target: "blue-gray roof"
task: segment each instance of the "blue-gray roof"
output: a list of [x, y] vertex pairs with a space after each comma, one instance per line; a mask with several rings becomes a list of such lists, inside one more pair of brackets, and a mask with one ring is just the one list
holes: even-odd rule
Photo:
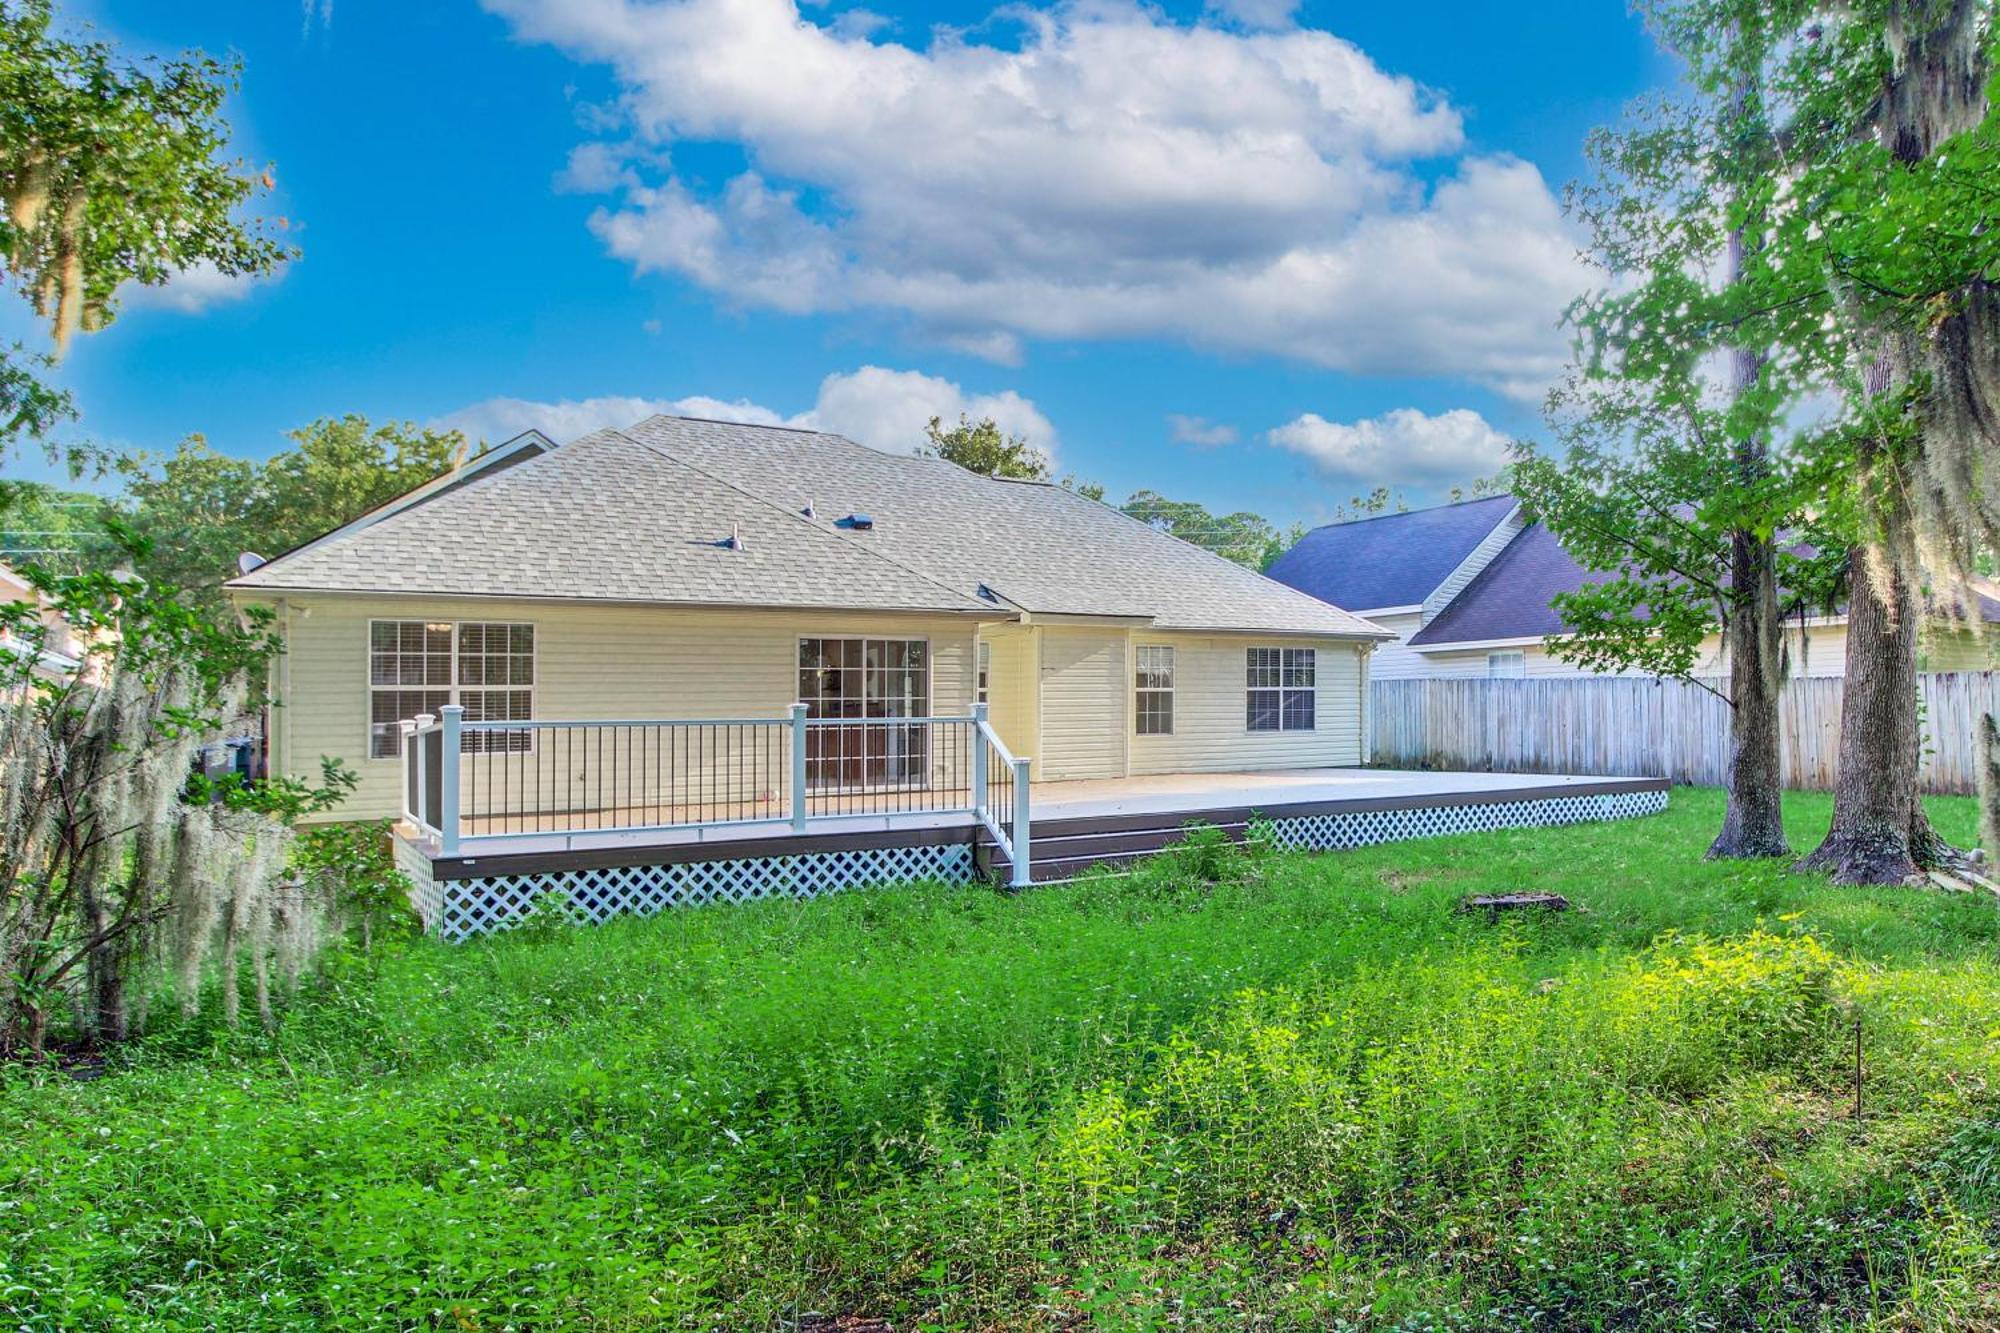
[[1275, 580], [1337, 606], [1359, 611], [1422, 604], [1512, 511], [1517, 502], [1511, 495], [1501, 495], [1423, 510], [1380, 516], [1313, 529], [1265, 572]]
[[[1553, 596], [1617, 577], [1611, 574], [1587, 570], [1568, 554], [1542, 523], [1529, 524], [1435, 617], [1407, 641], [1416, 648], [1566, 634], [1572, 631], [1550, 604]], [[2000, 601], [1976, 589], [1974, 597], [1979, 620], [2000, 624]], [[1835, 613], [1846, 615], [1844, 604]]]
[[1534, 523], [1522, 530], [1443, 610], [1408, 641], [1414, 646], [1541, 636], [1569, 631], [1549, 601], [1556, 593], [1573, 591], [1611, 576], [1591, 573], [1575, 561], [1559, 544], [1544, 524]]

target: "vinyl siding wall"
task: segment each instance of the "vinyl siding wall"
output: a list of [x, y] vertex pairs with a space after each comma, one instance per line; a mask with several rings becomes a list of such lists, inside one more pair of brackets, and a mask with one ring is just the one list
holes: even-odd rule
[[[1283, 768], [1350, 766], [1362, 763], [1362, 656], [1354, 643], [1339, 640], [1261, 639], [1244, 636], [1207, 637], [1134, 632], [1132, 646], [1164, 644], [1175, 648], [1174, 734], [1130, 737], [1130, 773], [1136, 775], [1182, 772], [1220, 772]], [[1305, 647], [1316, 648], [1316, 706], [1314, 731], [1250, 732], [1246, 724], [1246, 650], [1252, 647]], [[1133, 684], [1125, 682], [1128, 699]]]
[[1425, 658], [1407, 646], [1407, 639], [1421, 628], [1424, 618], [1419, 611], [1394, 615], [1375, 615], [1367, 617], [1371, 622], [1398, 635], [1396, 641], [1384, 641], [1374, 654], [1370, 667], [1371, 678], [1379, 680], [1418, 677], [1434, 674]]
[[1124, 776], [1130, 709], [1127, 633], [1123, 628], [1078, 628], [1036, 627], [1039, 642], [1040, 736], [1032, 772], [1037, 781]]
[[556, 720], [784, 717], [798, 692], [798, 640], [803, 636], [862, 635], [928, 639], [930, 650], [930, 708], [933, 715], [968, 715], [973, 692], [975, 624], [958, 618], [828, 612], [687, 609], [346, 597], [317, 594], [280, 604], [279, 625], [289, 644], [273, 675], [282, 706], [272, 711], [272, 763], [279, 772], [316, 777], [321, 755], [338, 758], [361, 777], [358, 789], [333, 818], [392, 818], [401, 808], [398, 759], [369, 759], [369, 624], [372, 619], [527, 622], [536, 625], [535, 719]]
[[1039, 730], [1036, 684], [1037, 666], [1035, 631], [1021, 625], [986, 625], [981, 631], [981, 640], [989, 645], [989, 721], [1009, 750], [1018, 758], [1036, 758]]
[[[1812, 625], [1801, 634], [1797, 628], [1788, 629], [1785, 636], [1791, 674], [1796, 677], [1838, 677], [1844, 673], [1845, 625]], [[1457, 678], [1484, 677], [1489, 675], [1488, 652], [1514, 650], [1502, 648], [1431, 652], [1417, 655], [1423, 669], [1399, 673], [1399, 677]], [[1539, 642], [1516, 647], [1524, 654], [1525, 675], [1532, 678], [1580, 678], [1597, 674], [1555, 657]], [[1727, 675], [1727, 666], [1719, 636], [1710, 636], [1702, 647], [1696, 674], [1703, 676]], [[1386, 679], [1379, 654], [1374, 678]], [[1643, 671], [1601, 674], [1643, 676]], [[1953, 668], [1925, 667], [1928, 671]]]
[[1943, 629], [1926, 633], [1919, 641], [1920, 671], [1931, 672], [1986, 671], [2000, 665], [2000, 627], [1989, 627], [1985, 635], [1966, 628]]

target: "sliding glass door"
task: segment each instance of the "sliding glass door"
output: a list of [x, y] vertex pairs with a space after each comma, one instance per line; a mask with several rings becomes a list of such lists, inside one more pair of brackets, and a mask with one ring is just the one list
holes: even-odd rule
[[847, 725], [809, 727], [807, 759], [809, 790], [830, 791], [920, 785], [924, 778], [928, 750], [926, 728], [920, 724], [898, 725], [893, 719], [929, 716], [928, 644], [923, 639], [820, 637], [799, 640], [799, 700], [807, 704], [809, 718], [844, 720]]

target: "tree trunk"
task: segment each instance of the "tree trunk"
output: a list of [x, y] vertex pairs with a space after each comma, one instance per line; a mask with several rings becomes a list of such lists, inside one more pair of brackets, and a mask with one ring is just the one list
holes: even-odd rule
[[[1921, 476], [1923, 441], [1914, 459], [1866, 449], [1860, 460], [1864, 473], [1879, 472], [1876, 500], [1880, 538], [1851, 552], [1846, 677], [1832, 825], [1825, 840], [1800, 866], [1829, 871], [1838, 884], [1906, 883], [1933, 866], [1963, 864], [1963, 856], [1932, 831], [1918, 793], [1917, 632], [1923, 608], [1916, 588], [1917, 542], [1907, 496], [1912, 476]], [[1889, 32], [1899, 48], [1884, 85], [1876, 122], [1877, 139], [1898, 161], [1913, 166], [1928, 157], [1942, 140], [1978, 123], [1985, 111], [1983, 55], [1974, 0], [1947, 0], [1936, 5], [1917, 1], [1893, 6]], [[1924, 366], [1911, 330], [1883, 330], [1883, 348], [1868, 372], [1869, 395], [1880, 397], [1909, 384]]]
[[88, 1000], [89, 1031], [99, 1044], [121, 1043], [131, 1036], [126, 978], [129, 946], [124, 934], [113, 929], [118, 919], [117, 903], [111, 898], [105, 881], [117, 868], [108, 864], [109, 856], [101, 844], [85, 853], [76, 864], [79, 915], [84, 929], [99, 940], [85, 954], [83, 967]]
[[[1731, 614], [1724, 628], [1724, 646], [1730, 669], [1731, 734], [1724, 824], [1708, 851], [1709, 858], [1781, 857], [1792, 854], [1783, 830], [1779, 703], [1784, 680], [1780, 616], [1776, 580], [1777, 553], [1774, 541], [1742, 528], [1731, 533]], [[1769, 474], [1768, 442], [1754, 431], [1734, 443], [1734, 469], [1738, 483], [1748, 489], [1759, 485]], [[1760, 351], [1738, 348], [1731, 353], [1731, 390], [1739, 396], [1755, 388], [1765, 360]], [[1742, 281], [1750, 239], [1741, 225], [1729, 236], [1728, 281]], [[1746, 103], [1752, 91], [1747, 84], [1739, 93], [1738, 108]]]
[[1710, 858], [1782, 857], [1792, 853], [1783, 830], [1779, 703], [1783, 682], [1781, 631], [1776, 589], [1776, 553], [1773, 544], [1745, 531], [1732, 533], [1732, 580], [1739, 599], [1724, 636], [1730, 665], [1731, 741], [1724, 823], [1708, 852]]
[[1872, 567], [1868, 548], [1853, 550], [1843, 700], [1833, 820], [1827, 837], [1799, 866], [1830, 872], [1837, 884], [1899, 884], [1917, 879], [1938, 841], [1930, 831], [1916, 787], [1920, 746], [1916, 686], [1916, 638], [1920, 606], [1909, 576], [1898, 558], [1878, 558]]

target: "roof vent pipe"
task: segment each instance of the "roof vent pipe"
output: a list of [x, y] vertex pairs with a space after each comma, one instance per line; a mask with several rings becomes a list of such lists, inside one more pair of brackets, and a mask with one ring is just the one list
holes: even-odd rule
[[732, 523], [730, 536], [721, 544], [727, 549], [737, 551], [745, 550], [737, 524]]

